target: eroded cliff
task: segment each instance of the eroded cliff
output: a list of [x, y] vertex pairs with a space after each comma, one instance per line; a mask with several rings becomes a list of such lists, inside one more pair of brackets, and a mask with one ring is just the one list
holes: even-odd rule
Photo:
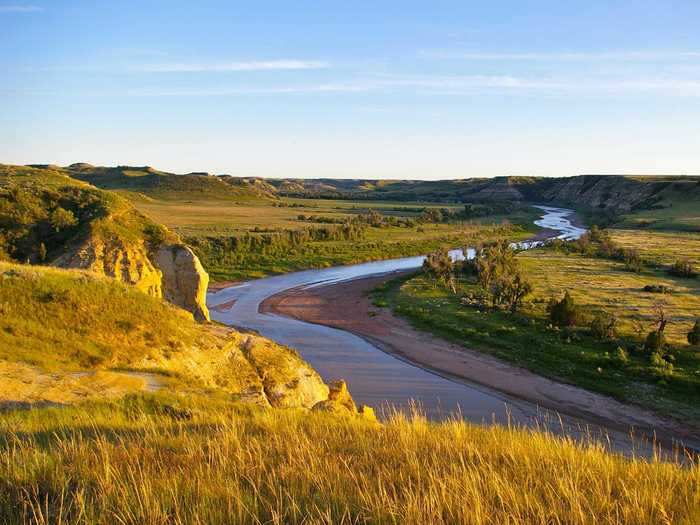
[[85, 269], [117, 279], [155, 297], [161, 297], [190, 312], [198, 321], [209, 321], [209, 315], [205, 301], [208, 276], [195, 254], [173, 233], [139, 213], [130, 202], [113, 193], [101, 190], [70, 177], [60, 168], [39, 168], [15, 166], [0, 166], [0, 223], [4, 226], [0, 236], [0, 259], [3, 255], [19, 262], [49, 264], [63, 268]]

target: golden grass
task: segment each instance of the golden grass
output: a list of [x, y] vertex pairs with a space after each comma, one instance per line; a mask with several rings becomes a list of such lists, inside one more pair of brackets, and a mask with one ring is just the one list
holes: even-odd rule
[[8, 414], [0, 418], [0, 519], [3, 523], [184, 524], [392, 523], [409, 524], [692, 524], [700, 520], [700, 471], [699, 466], [630, 460], [608, 454], [598, 445], [579, 445], [543, 433], [474, 425], [455, 421], [436, 424], [420, 419], [395, 418], [383, 425], [292, 411], [243, 409], [205, 400], [193, 409], [193, 420], [182, 422], [157, 414], [153, 399], [108, 405]]
[[93, 368], [99, 365], [117, 366], [147, 355], [156, 349], [186, 346], [205, 339], [200, 344], [214, 346], [216, 338], [204, 333], [189, 313], [110, 278], [92, 272], [5, 263], [0, 262], [0, 359], [25, 362], [50, 371]]
[[613, 240], [625, 248], [632, 248], [637, 249], [643, 258], [657, 264], [669, 265], [678, 259], [683, 258], [689, 259], [696, 265], [700, 264], [700, 233], [680, 232], [662, 232], [646, 230], [635, 230], [613, 229], [609, 231]]

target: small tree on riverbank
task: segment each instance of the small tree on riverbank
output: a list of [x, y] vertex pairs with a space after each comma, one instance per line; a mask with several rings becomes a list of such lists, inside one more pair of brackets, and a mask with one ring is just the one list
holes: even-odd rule
[[446, 249], [440, 249], [427, 255], [423, 263], [423, 271], [429, 276], [450, 289], [451, 293], [456, 293], [456, 286], [454, 274], [454, 263]]
[[492, 307], [505, 306], [510, 312], [515, 312], [522, 303], [523, 299], [532, 292], [532, 286], [522, 273], [515, 251], [507, 240], [503, 240], [477, 248], [474, 260], [470, 265], [476, 275], [481, 288], [491, 301]]

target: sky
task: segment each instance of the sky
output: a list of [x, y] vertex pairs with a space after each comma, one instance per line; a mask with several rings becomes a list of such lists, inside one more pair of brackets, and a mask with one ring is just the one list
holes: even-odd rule
[[173, 172], [205, 171], [240, 176], [439, 179], [515, 175], [564, 176], [585, 173], [700, 174], [700, 2], [696, 0], [628, 0], [354, 1], [316, 0], [272, 1], [142, 0], [138, 1], [0, 0], [0, 164], [89, 162], [98, 165], [147, 165]]

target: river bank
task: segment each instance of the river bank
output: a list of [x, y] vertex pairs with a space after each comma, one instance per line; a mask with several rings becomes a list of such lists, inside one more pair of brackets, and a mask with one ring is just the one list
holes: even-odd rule
[[554, 381], [479, 352], [470, 350], [413, 328], [409, 322], [392, 314], [388, 309], [373, 306], [369, 297], [369, 292], [386, 281], [411, 272], [399, 272], [357, 279], [332, 285], [295, 288], [268, 298], [260, 305], [260, 313], [274, 313], [307, 322], [336, 328], [356, 334], [387, 353], [414, 365], [452, 380], [469, 384], [476, 383], [551, 410], [609, 428], [624, 430], [635, 428], [642, 432], [655, 435], [667, 443], [679, 440], [694, 448], [700, 446], [697, 441], [698, 430], [639, 407], [622, 403], [611, 398], [567, 384]]

